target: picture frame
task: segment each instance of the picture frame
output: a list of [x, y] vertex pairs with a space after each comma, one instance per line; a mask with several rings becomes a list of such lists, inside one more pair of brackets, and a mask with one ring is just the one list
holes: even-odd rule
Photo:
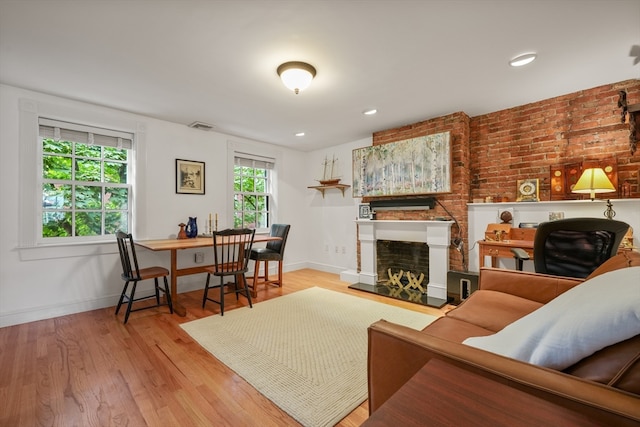
[[376, 197], [429, 194], [444, 194], [452, 192], [452, 155], [449, 132], [427, 135], [404, 140], [355, 149], [352, 152], [352, 174], [353, 178], [352, 194], [353, 198], [362, 197]]
[[370, 217], [370, 205], [366, 204], [360, 204], [359, 207], [359, 219], [369, 219]]
[[180, 159], [176, 159], [175, 167], [176, 189], [176, 194], [190, 194], [205, 195], [205, 162]]
[[517, 195], [516, 202], [539, 202], [539, 179], [523, 179], [517, 181]]

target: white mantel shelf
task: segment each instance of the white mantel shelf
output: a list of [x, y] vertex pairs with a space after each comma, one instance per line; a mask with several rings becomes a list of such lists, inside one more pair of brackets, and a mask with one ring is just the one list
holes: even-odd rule
[[355, 220], [359, 228], [359, 234], [361, 261], [361, 272], [346, 271], [340, 274], [342, 280], [362, 283], [370, 285], [374, 285], [378, 282], [376, 252], [376, 240], [387, 240], [428, 243], [429, 251], [429, 281], [427, 287], [427, 294], [432, 297], [446, 300], [447, 296], [446, 283], [449, 266], [449, 251], [451, 228], [453, 221], [425, 220], [418, 221], [408, 220]]

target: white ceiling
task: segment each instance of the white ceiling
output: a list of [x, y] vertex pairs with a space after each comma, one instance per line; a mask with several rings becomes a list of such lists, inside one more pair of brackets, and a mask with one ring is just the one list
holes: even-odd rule
[[[631, 47], [640, 44], [640, 0], [341, 0], [256, 1], [139, 0], [0, 0], [0, 79], [2, 83], [128, 111], [186, 125], [194, 121], [208, 122], [221, 132], [307, 151], [367, 138], [375, 132], [464, 110], [470, 117], [606, 84], [640, 77], [640, 64], [634, 65]], [[283, 87], [275, 71], [279, 64], [293, 60], [310, 62], [318, 71], [311, 87], [297, 96]], [[517, 70], [507, 64], [514, 55], [537, 51], [538, 61]], [[363, 110], [374, 107], [380, 112], [374, 116], [363, 116]], [[303, 130], [305, 137], [293, 136]]]

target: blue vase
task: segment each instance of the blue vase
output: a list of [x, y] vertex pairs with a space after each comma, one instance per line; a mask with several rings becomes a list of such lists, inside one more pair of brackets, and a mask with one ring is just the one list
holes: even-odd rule
[[193, 238], [197, 237], [198, 233], [197, 222], [196, 223], [197, 217], [189, 217], [189, 220], [186, 227], [186, 234], [188, 238]]

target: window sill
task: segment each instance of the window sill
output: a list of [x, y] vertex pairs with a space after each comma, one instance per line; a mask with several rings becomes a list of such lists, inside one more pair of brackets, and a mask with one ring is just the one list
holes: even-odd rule
[[118, 253], [117, 245], [113, 242], [83, 242], [85, 243], [61, 244], [51, 244], [28, 247], [17, 247], [21, 261], [29, 261], [47, 259], [78, 257], [113, 254]]

